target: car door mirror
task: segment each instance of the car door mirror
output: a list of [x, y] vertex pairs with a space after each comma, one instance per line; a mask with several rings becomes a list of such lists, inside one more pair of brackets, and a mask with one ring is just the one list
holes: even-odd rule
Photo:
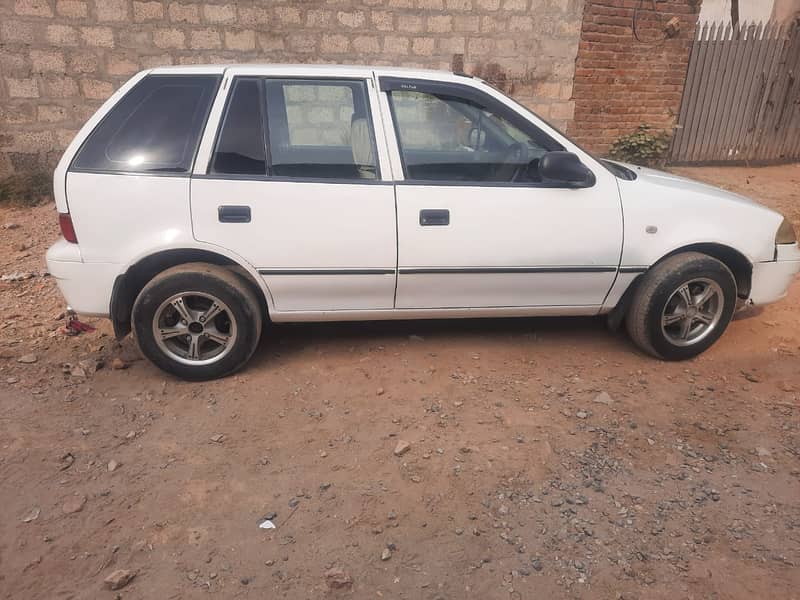
[[564, 151], [553, 151], [545, 153], [539, 160], [538, 172], [544, 182], [557, 184], [563, 187], [576, 188], [584, 188], [593, 186], [596, 181], [594, 174], [580, 160], [576, 154]]

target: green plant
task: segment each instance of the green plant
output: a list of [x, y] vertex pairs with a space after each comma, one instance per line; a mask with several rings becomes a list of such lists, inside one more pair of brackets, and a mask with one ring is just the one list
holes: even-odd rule
[[39, 172], [37, 173], [11, 175], [0, 180], [0, 205], [35, 206], [49, 200], [52, 196], [52, 180], [49, 174]]
[[663, 163], [670, 143], [670, 135], [666, 132], [652, 132], [650, 126], [646, 124], [640, 124], [634, 133], [621, 136], [614, 141], [609, 152], [610, 157], [618, 160], [646, 166], [651, 166]]

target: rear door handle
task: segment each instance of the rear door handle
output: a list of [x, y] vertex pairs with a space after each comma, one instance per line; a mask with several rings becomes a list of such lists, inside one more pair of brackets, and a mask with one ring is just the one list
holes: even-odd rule
[[448, 226], [450, 222], [450, 214], [448, 209], [425, 209], [420, 211], [419, 216], [419, 224], [422, 226]]
[[226, 205], [218, 207], [218, 218], [219, 222], [236, 223], [249, 223], [251, 220], [251, 210], [249, 206], [244, 206]]

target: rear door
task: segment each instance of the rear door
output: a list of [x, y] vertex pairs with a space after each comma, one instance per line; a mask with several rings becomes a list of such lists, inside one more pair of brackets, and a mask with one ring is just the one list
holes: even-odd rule
[[372, 111], [377, 99], [372, 78], [360, 73], [333, 78], [313, 76], [289, 76], [284, 72], [268, 73], [231, 69], [222, 83], [230, 90], [226, 99], [218, 99], [219, 130], [205, 134], [215, 136], [209, 161], [193, 174], [191, 186], [192, 218], [195, 238], [231, 249], [254, 265], [265, 279], [273, 298], [275, 309], [280, 312], [384, 309], [393, 308], [396, 271], [396, 232], [394, 194], [391, 179], [383, 181], [383, 173], [388, 170], [384, 150], [377, 147]]
[[394, 125], [398, 148], [392, 149], [404, 177], [396, 186], [398, 222], [399, 260], [396, 308], [451, 308], [558, 307], [558, 313], [592, 314], [600, 307], [616, 276], [622, 245], [622, 213], [615, 177], [592, 160], [591, 168], [597, 180], [591, 188], [571, 189], [541, 179], [537, 171], [538, 160], [547, 150], [574, 150], [542, 128], [488, 90], [456, 82], [380, 77], [383, 107]]

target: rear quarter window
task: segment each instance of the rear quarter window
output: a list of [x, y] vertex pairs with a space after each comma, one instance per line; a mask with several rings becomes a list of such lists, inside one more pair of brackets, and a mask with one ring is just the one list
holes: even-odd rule
[[151, 75], [144, 78], [117, 103], [92, 132], [78, 152], [71, 166], [71, 170], [99, 172], [135, 172], [188, 173], [191, 168], [214, 95], [220, 80], [218, 76]]

